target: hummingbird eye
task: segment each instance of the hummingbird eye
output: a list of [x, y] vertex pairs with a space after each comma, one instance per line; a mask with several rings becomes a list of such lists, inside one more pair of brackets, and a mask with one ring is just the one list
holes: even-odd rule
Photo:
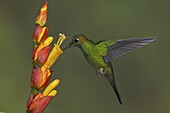
[[77, 38], [73, 40], [75, 41], [74, 42], [76, 43], [80, 40]]

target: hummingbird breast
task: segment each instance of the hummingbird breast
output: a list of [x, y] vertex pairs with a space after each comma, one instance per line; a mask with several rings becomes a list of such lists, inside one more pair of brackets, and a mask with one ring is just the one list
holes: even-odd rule
[[90, 42], [89, 43], [85, 43], [82, 45], [81, 45], [80, 49], [81, 49], [87, 61], [93, 69], [95, 69], [97, 73], [104, 74], [106, 69], [108, 68], [108, 65], [104, 62], [104, 58], [100, 55], [99, 56], [98, 51], [95, 47], [95, 44]]
[[85, 57], [87, 61], [94, 70], [95, 68], [95, 70], [98, 75], [102, 75], [106, 74], [108, 66], [104, 61], [103, 57], [102, 57], [95, 53], [91, 53], [93, 54], [85, 55]]

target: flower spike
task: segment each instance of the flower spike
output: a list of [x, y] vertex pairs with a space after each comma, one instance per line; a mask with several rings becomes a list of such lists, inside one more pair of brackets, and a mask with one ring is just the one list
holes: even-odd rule
[[48, 11], [48, 2], [46, 2], [42, 7], [36, 20], [36, 25], [33, 36], [33, 43], [32, 60], [33, 66], [31, 78], [31, 92], [27, 102], [27, 113], [42, 113], [45, 109], [49, 103], [54, 97], [57, 93], [56, 86], [59, 84], [60, 80], [58, 79], [56, 79], [49, 84], [50, 79], [53, 71], [50, 68], [54, 63], [57, 59], [63, 52], [60, 47], [60, 46], [65, 39], [66, 39], [64, 34], [59, 34], [60, 37], [59, 37], [58, 41], [51, 50], [51, 44], [53, 40], [53, 38], [52, 36], [48, 36], [48, 27], [44, 26], [46, 24]]

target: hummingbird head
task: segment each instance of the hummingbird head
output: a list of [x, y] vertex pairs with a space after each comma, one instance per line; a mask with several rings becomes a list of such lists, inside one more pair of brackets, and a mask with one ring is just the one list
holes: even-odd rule
[[74, 47], [80, 47], [83, 43], [87, 41], [87, 40], [86, 36], [82, 34], [77, 34], [79, 35], [75, 35], [75, 36], [71, 38], [71, 41], [68, 46], [66, 46], [63, 50], [63, 51], [69, 48]]

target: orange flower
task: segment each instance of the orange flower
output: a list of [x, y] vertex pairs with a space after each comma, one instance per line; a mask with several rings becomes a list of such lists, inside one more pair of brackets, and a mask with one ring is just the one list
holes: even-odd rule
[[45, 47], [39, 51], [39, 53], [36, 63], [41, 66], [42, 65], [45, 63], [48, 57], [51, 46], [46, 46], [48, 47]]
[[42, 42], [47, 38], [48, 32], [48, 27], [41, 27], [40, 25], [36, 25], [36, 27], [34, 31], [33, 38], [34, 43], [38, 43], [38, 44]]
[[54, 96], [44, 96], [42, 95], [44, 94], [40, 93], [38, 94], [37, 94], [31, 102], [31, 104], [28, 109], [27, 112], [28, 113], [42, 113], [47, 106], [49, 102], [53, 99]]
[[32, 92], [28, 100], [27, 105], [27, 113], [42, 113], [46, 107], [52, 99], [57, 93], [57, 92], [56, 90], [52, 90], [59, 84], [60, 81], [57, 79], [54, 80], [54, 81], [50, 83], [46, 89], [45, 89], [43, 93], [39, 93], [34, 96]]
[[[34, 49], [32, 55], [33, 53], [32, 59], [34, 63], [40, 55], [41, 52], [40, 51], [44, 48], [51, 44], [52, 40], [53, 42], [53, 37], [49, 37], [47, 38], [39, 45]], [[49, 51], [46, 51], [47, 54]]]
[[36, 20], [36, 24], [39, 24], [40, 26], [44, 26], [45, 22], [46, 23], [48, 11], [47, 8], [48, 6], [48, 2], [46, 2], [43, 7], [42, 7], [38, 16]]
[[32, 74], [31, 79], [31, 86], [39, 90], [43, 90], [47, 85], [51, 77], [52, 71], [51, 71], [48, 69], [42, 71], [42, 70], [40, 67], [36, 66], [35, 66], [34, 65]]

